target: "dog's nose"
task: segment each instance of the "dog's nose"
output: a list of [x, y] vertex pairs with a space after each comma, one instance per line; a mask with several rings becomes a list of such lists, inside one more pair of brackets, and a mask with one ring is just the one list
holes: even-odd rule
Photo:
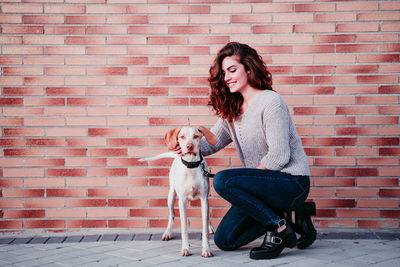
[[188, 143], [186, 147], [188, 151], [192, 151], [194, 147], [195, 146], [191, 143]]

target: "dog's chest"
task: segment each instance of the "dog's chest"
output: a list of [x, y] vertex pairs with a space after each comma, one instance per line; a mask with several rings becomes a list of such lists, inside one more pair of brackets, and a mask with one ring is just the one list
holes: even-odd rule
[[174, 162], [170, 175], [171, 183], [175, 190], [178, 195], [184, 197], [189, 200], [194, 200], [202, 196], [206, 196], [208, 191], [208, 183], [204, 177], [204, 173], [201, 167], [193, 168], [188, 168], [182, 164], [178, 161], [179, 162]]
[[183, 194], [187, 199], [192, 200], [197, 199], [200, 195], [200, 187], [202, 186], [198, 176], [197, 170], [187, 169], [185, 171], [186, 175], [185, 179], [186, 178], [185, 186]]

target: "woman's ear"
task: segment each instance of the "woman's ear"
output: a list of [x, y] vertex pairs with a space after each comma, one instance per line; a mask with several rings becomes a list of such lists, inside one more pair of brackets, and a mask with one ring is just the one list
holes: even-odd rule
[[215, 135], [208, 129], [203, 126], [199, 126], [198, 129], [204, 136], [207, 142], [213, 146], [215, 146], [217, 142], [217, 139]]
[[175, 128], [169, 131], [165, 134], [165, 140], [169, 150], [171, 150], [175, 149], [178, 143], [178, 135], [181, 129], [182, 128]]

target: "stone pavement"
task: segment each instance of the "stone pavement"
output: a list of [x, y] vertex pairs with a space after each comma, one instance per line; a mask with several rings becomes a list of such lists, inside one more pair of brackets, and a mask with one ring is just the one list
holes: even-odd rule
[[207, 258], [201, 258], [201, 247], [200, 234], [195, 233], [190, 236], [191, 249], [193, 255], [189, 257], [180, 256], [180, 242], [179, 233], [175, 233], [173, 240], [167, 242], [159, 241], [162, 234], [115, 234], [71, 236], [33, 237], [0, 237], [0, 266], [171, 266], [175, 267], [184, 266], [216, 266], [220, 267], [251, 266], [337, 266], [375, 266], [400, 267], [400, 232], [394, 232], [372, 233], [374, 232], [354, 233], [349, 232], [339, 233], [331, 232], [323, 233], [319, 231], [318, 238], [310, 248], [303, 250], [286, 248], [278, 258], [271, 260], [253, 261], [248, 256], [250, 248], [257, 246], [261, 243], [262, 238], [236, 251], [226, 252], [219, 250], [211, 239], [211, 246], [215, 257]]

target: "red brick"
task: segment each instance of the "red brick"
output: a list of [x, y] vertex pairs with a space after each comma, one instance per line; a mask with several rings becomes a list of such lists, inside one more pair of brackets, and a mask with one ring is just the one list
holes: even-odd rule
[[[397, 200], [383, 199], [382, 200], [376, 199], [360, 199], [358, 200], [357, 201], [357, 207], [360, 208], [397, 208], [398, 206], [398, 202]], [[382, 218], [383, 212], [385, 212], [388, 210], [383, 210], [380, 213]]]
[[69, 228], [105, 228], [107, 225], [107, 221], [105, 220], [68, 220], [66, 224], [66, 227]]
[[396, 94], [400, 93], [400, 86], [398, 85], [381, 85], [383, 86], [379, 86], [379, 93], [382, 94]]
[[339, 209], [337, 212], [338, 217], [351, 218], [378, 218], [379, 216], [379, 214], [377, 210], [370, 210], [352, 209], [347, 209], [343, 210]]
[[125, 148], [118, 149], [114, 148], [105, 148], [103, 149], [89, 149], [89, 155], [92, 156], [107, 156], [111, 157], [116, 156], [127, 156], [128, 154], [128, 150]]
[[258, 26], [253, 26], [252, 30], [254, 34], [264, 34], [283, 33], [292, 33], [293, 31], [293, 26], [289, 25], [256, 25]]
[[87, 149], [82, 149], [78, 148], [80, 149], [47, 149], [46, 151], [46, 155], [51, 156], [86, 156]]
[[314, 166], [355, 166], [356, 164], [355, 159], [353, 158], [342, 158], [334, 157], [336, 158], [329, 157], [331, 158], [317, 158], [316, 157]]
[[337, 27], [337, 32], [377, 32], [379, 29], [379, 25], [377, 24], [372, 23], [368, 24], [338, 24]]
[[398, 176], [398, 174], [400, 170], [400, 168], [395, 168], [391, 167], [393, 168], [380, 168], [379, 171], [380, 175], [383, 176]]
[[[396, 209], [394, 210], [381, 210], [380, 213], [382, 218], [400, 218], [400, 210]], [[396, 208], [398, 207], [393, 207]]]
[[44, 218], [45, 216], [45, 210], [41, 209], [43, 210], [5, 210], [4, 213], [4, 218]]
[[400, 148], [396, 148], [398, 147], [394, 148], [379, 148], [379, 155], [382, 156], [399, 156], [400, 154]]
[[109, 220], [108, 222], [108, 226], [111, 228], [143, 228], [148, 227], [147, 220], [133, 219], [135, 220]]
[[104, 207], [108, 204], [107, 203], [106, 199], [67, 199], [66, 202], [66, 207]]
[[347, 34], [329, 35], [324, 35], [320, 34], [322, 35], [316, 35], [315, 38], [315, 42], [320, 43], [350, 43], [355, 41], [356, 37], [356, 35], [352, 34]]
[[314, 185], [318, 187], [334, 186], [335, 187], [351, 187], [355, 186], [355, 179], [351, 178], [314, 178]]
[[378, 189], [336, 189], [336, 196], [341, 198], [352, 197], [377, 197], [378, 193]]
[[106, 20], [105, 16], [65, 16], [65, 23], [68, 24], [103, 24], [107, 21]]
[[0, 179], [0, 186], [3, 187], [22, 187], [23, 185], [23, 180], [21, 179], [11, 178], [13, 179]]
[[357, 145], [364, 146], [368, 145], [369, 146], [395, 146], [399, 145], [399, 138], [395, 137], [362, 137], [357, 139]]
[[3, 28], [3, 33], [8, 34], [43, 34], [44, 32], [44, 27], [42, 26], [13, 26], [5, 25], [1, 28]]
[[91, 136], [125, 136], [127, 135], [125, 129], [109, 128], [89, 128], [88, 131], [88, 135]]
[[[167, 217], [168, 215], [168, 210], [166, 209], [157, 209], [151, 208], [153, 209], [131, 209], [129, 213], [129, 216], [132, 217]], [[188, 210], [187, 211], [188, 213]]]
[[109, 199], [108, 202], [108, 206], [113, 207], [143, 207], [147, 206], [147, 201], [142, 199]]
[[14, 147], [19, 146], [23, 146], [24, 144], [24, 140], [20, 139], [1, 139], [0, 142], [0, 146], [2, 147], [6, 147], [10, 146]]
[[314, 199], [315, 203], [316, 201], [316, 206], [320, 208], [325, 207], [331, 207], [340, 208], [338, 207], [347, 208], [351, 208], [355, 207], [355, 203], [356, 203], [354, 199]]
[[4, 149], [3, 152], [5, 157], [26, 157], [39, 156], [43, 156], [44, 154], [44, 153], [43, 149]]
[[43, 198], [41, 199], [25, 199], [24, 202], [24, 208], [63, 208], [64, 206], [64, 200], [62, 199], [47, 199]]
[[39, 228], [43, 229], [48, 228], [64, 228], [65, 226], [65, 221], [63, 220], [25, 220], [24, 222], [24, 226], [27, 228]]
[[27, 197], [25, 198], [40, 197], [44, 197], [44, 189], [3, 189], [3, 197], [11, 198], [12, 197], [16, 197], [20, 198]]
[[3, 221], [4, 220], [0, 221], [0, 229], [21, 229], [23, 221], [21, 219], [20, 221], [16, 220], [11, 220]]
[[377, 129], [372, 127], [340, 127], [336, 129], [336, 133], [339, 135], [376, 135], [377, 131]]
[[398, 197], [396, 198], [400, 197], [400, 189], [380, 189], [379, 194], [380, 197]]
[[98, 168], [94, 169], [89, 169], [88, 172], [88, 176], [95, 177], [108, 176], [106, 177], [113, 176], [127, 176], [128, 172], [129, 171], [125, 168]]
[[361, 228], [387, 228], [385, 229], [392, 228], [398, 228], [399, 226], [399, 224], [398, 220], [359, 220], [358, 223], [358, 227]]
[[46, 190], [47, 194], [47, 197], [82, 197], [86, 196], [86, 190], [84, 189], [48, 189]]
[[361, 166], [371, 166], [375, 165], [384, 166], [398, 166], [399, 164], [399, 160], [395, 158], [359, 158], [358, 161], [358, 165]]
[[309, 195], [309, 196], [313, 198], [316, 197], [331, 197], [331, 198], [335, 197], [335, 191], [334, 189], [316, 188], [311, 188]]

